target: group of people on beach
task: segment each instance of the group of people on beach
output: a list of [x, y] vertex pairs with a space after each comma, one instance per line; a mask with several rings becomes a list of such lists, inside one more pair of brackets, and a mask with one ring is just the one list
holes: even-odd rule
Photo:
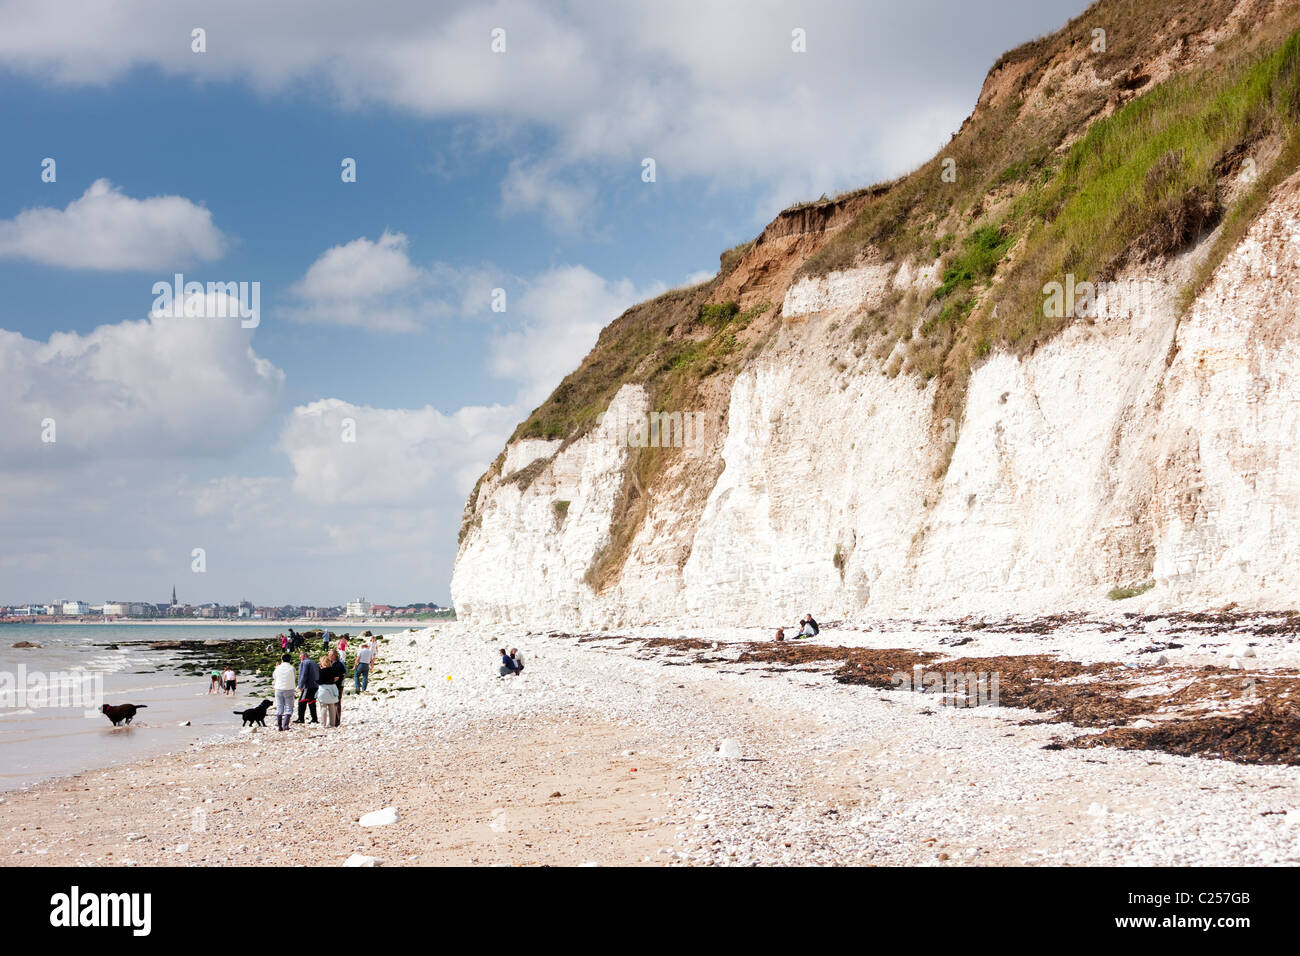
[[235, 696], [237, 688], [237, 675], [234, 669], [228, 666], [223, 672], [215, 669], [211, 671], [208, 693], [220, 693], [226, 696]]
[[499, 651], [501, 658], [498, 676], [517, 676], [522, 673], [524, 667], [523, 658], [517, 648], [511, 648], [508, 652], [503, 647]]
[[[799, 629], [793, 638], [814, 637], [819, 634], [820, 628], [818, 624], [809, 612], [799, 621]], [[785, 630], [784, 627], [779, 627], [776, 631], [774, 638], [775, 641], [781, 642], [786, 640]]]
[[[275, 698], [277, 730], [288, 731], [291, 723], [305, 724], [308, 712], [311, 724], [322, 724], [327, 728], [341, 726], [344, 687], [347, 675], [346, 657], [348, 646], [346, 637], [341, 637], [334, 648], [329, 647], [330, 631], [323, 634], [324, 653], [314, 659], [305, 647], [305, 639], [290, 630], [291, 637], [281, 636], [282, 656], [272, 675], [272, 687]], [[363, 642], [357, 651], [354, 667], [354, 694], [364, 693], [368, 687], [369, 674], [378, 654], [378, 637], [373, 637], [367, 642]], [[298, 647], [298, 667], [294, 666], [290, 646]], [[297, 700], [297, 716], [294, 720], [294, 701]]]

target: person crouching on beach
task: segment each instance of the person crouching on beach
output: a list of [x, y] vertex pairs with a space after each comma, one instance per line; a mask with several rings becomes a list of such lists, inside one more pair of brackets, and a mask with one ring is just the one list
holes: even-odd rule
[[299, 702], [296, 723], [303, 724], [306, 711], [309, 706], [313, 724], [319, 723], [317, 711], [317, 691], [320, 681], [320, 669], [316, 662], [309, 657], [307, 652], [303, 650], [300, 655], [300, 663], [298, 673]]
[[509, 675], [513, 676], [518, 674], [521, 669], [517, 664], [512, 656], [503, 648], [499, 649], [501, 656], [501, 664], [499, 670], [499, 676], [503, 677]]
[[509, 654], [509, 655], [515, 663], [515, 671], [516, 675], [521, 674], [524, 667], [524, 662], [522, 657], [517, 648], [511, 648]]
[[212, 670], [210, 677], [210, 683], [208, 693], [220, 693], [222, 689], [220, 671], [216, 670]]
[[280, 662], [273, 671], [273, 688], [276, 705], [277, 731], [287, 731], [292, 720], [296, 683], [296, 673], [288, 653], [283, 653]]

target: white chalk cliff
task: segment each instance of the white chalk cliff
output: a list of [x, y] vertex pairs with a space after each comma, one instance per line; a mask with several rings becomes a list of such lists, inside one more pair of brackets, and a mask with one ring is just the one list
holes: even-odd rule
[[[649, 497], [613, 576], [598, 581], [590, 574], [622, 518], [630, 448], [621, 427], [594, 428], [575, 440], [519, 439], [481, 483], [471, 500], [451, 587], [462, 620], [589, 628], [692, 619], [729, 624], [788, 624], [809, 610], [824, 619], [972, 613], [1033, 613], [1117, 607], [1106, 595], [1112, 588], [1155, 582], [1122, 610], [1236, 604], [1274, 608], [1294, 606], [1300, 580], [1300, 173], [1275, 186], [1239, 243], [1222, 257], [1190, 307], [1178, 301], [1190, 273], [1208, 255], [1218, 230], [1176, 254], [1122, 270], [1095, 318], [1075, 321], [1028, 355], [995, 349], [973, 366], [959, 422], [934, 420], [935, 381], [884, 372], [879, 358], [845, 350], [845, 333], [867, 312], [938, 285], [932, 265], [867, 261], [817, 277], [793, 278], [809, 237], [841, 228], [854, 210], [773, 228], [742, 257], [740, 272], [766, 275], [763, 293], [781, 304], [768, 342], [729, 379], [695, 462], [671, 462]], [[608, 418], [624, 423], [652, 411], [645, 388], [630, 382], [618, 390]]]

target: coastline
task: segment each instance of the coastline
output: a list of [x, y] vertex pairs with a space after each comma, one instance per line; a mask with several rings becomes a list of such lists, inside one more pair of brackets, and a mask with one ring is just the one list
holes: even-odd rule
[[411, 627], [427, 627], [441, 622], [394, 620], [390, 618], [370, 619], [343, 618], [339, 619], [302, 619], [269, 621], [263, 620], [208, 618], [129, 619], [124, 618], [63, 620], [56, 618], [10, 619], [0, 620], [0, 624], [30, 624], [36, 626], [216, 626], [311, 629], [319, 629], [323, 624], [332, 627], [380, 627], [404, 629]]
[[[140, 629], [110, 624], [26, 628], [9, 631], [11, 638], [32, 637], [34, 642], [18, 649], [0, 641], [0, 794], [80, 771], [116, 766], [181, 751], [200, 738], [230, 739], [238, 728], [230, 725], [232, 709], [252, 706], [268, 691], [272, 657], [263, 649], [277, 628], [213, 627], [196, 628], [185, 624]], [[98, 711], [101, 704], [134, 703], [145, 707], [131, 725], [113, 728]], [[209, 671], [234, 667], [239, 682], [235, 696], [207, 693]], [[374, 634], [404, 634], [410, 629], [376, 625]], [[358, 634], [363, 628], [337, 629], [336, 634]]]
[[[433, 863], [738, 865], [771, 863], [951, 865], [1054, 864], [1300, 864], [1296, 825], [1300, 766], [1181, 756], [1154, 749], [1058, 747], [1060, 741], [1104, 732], [1052, 719], [1027, 707], [943, 708], [933, 696], [836, 679], [843, 654], [887, 655], [900, 648], [1001, 659], [1053, 655], [1076, 662], [1113, 662], [1155, 686], [1185, 684], [1180, 666], [1200, 670], [1252, 646], [1260, 672], [1280, 681], [1300, 663], [1295, 637], [1157, 621], [1019, 622], [976, 631], [912, 622], [826, 628], [816, 644], [775, 645], [753, 630], [649, 628], [611, 634], [523, 634], [506, 628], [448, 624], [390, 638], [365, 698], [345, 697], [343, 727], [250, 732], [165, 757], [79, 774], [4, 795], [0, 808], [0, 856], [12, 864], [341, 864], [353, 853], [377, 857], [386, 865]], [[526, 673], [516, 680], [495, 675], [495, 648], [505, 643], [524, 650]], [[361, 814], [394, 805], [403, 819], [389, 827], [362, 828]], [[1148, 647], [1171, 645], [1168, 664], [1156, 665]], [[1214, 701], [1211, 712], [1227, 715], [1236, 704]]]

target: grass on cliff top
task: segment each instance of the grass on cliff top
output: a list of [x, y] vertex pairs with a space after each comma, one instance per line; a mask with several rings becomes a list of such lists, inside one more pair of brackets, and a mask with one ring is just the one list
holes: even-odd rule
[[[1246, 53], [1169, 80], [1097, 122], [1064, 155], [1043, 163], [1010, 201], [974, 222], [959, 242], [946, 235], [930, 240], [944, 258], [943, 282], [913, 322], [905, 323], [899, 337], [907, 345], [909, 371], [940, 378], [935, 419], [959, 417], [972, 364], [994, 349], [1029, 352], [1072, 320], [1045, 315], [1043, 286], [1049, 282], [1107, 281], [1118, 269], [1179, 251], [1225, 218], [1231, 228], [1213, 250], [1196, 281], [1202, 284], [1263, 206], [1268, 188], [1295, 170], [1300, 153], [1296, 124], [1300, 113], [1300, 33], [1293, 33], [1268, 53]], [[1281, 157], [1225, 208], [1225, 186], [1243, 173], [1243, 162], [1255, 147], [1274, 138], [1285, 144]]]
[[638, 383], [647, 389], [652, 407], [657, 410], [690, 411], [700, 383], [732, 364], [742, 345], [739, 335], [771, 306], [765, 302], [741, 312], [736, 302], [707, 303], [715, 281], [688, 289], [672, 291], [628, 310], [602, 332], [596, 344], [577, 371], [567, 376], [551, 396], [518, 426], [511, 439], [534, 438], [574, 440], [595, 425], [596, 417], [607, 409], [616, 392], [625, 384]]

